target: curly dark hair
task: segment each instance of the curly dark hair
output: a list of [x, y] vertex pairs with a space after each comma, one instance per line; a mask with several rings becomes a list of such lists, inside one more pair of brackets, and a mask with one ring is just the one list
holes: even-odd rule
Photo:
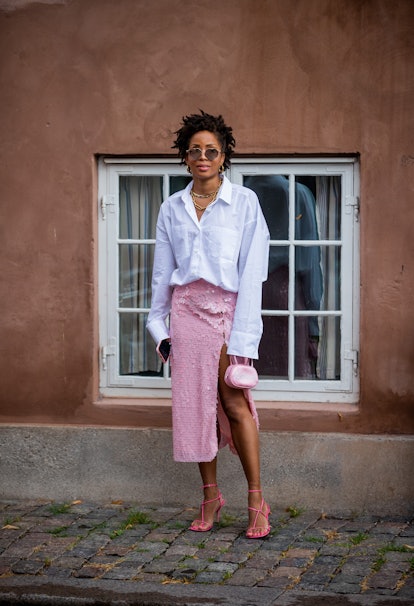
[[185, 164], [186, 153], [191, 137], [196, 133], [202, 131], [208, 131], [215, 134], [219, 141], [225, 154], [225, 158], [223, 164], [225, 169], [230, 167], [230, 159], [233, 153], [235, 144], [235, 140], [232, 133], [232, 128], [226, 125], [221, 115], [213, 116], [200, 109], [200, 114], [191, 114], [182, 118], [182, 127], [174, 133], [178, 136], [177, 137], [172, 148], [178, 148], [178, 154], [181, 159], [181, 163]]

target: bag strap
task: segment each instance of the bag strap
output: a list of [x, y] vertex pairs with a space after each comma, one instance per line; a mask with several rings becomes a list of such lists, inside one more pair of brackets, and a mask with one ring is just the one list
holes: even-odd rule
[[229, 355], [230, 360], [230, 364], [233, 365], [241, 364], [242, 365], [252, 366], [253, 364], [253, 360], [247, 357], [238, 356], [234, 355]]

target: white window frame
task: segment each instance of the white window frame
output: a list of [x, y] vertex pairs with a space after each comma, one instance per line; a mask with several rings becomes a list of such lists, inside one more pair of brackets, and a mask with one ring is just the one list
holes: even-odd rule
[[[292, 175], [290, 179], [292, 184], [296, 175], [318, 175], [341, 176], [341, 240], [335, 243], [341, 247], [341, 311], [310, 311], [308, 315], [339, 315], [341, 319], [341, 381], [330, 381], [294, 379], [260, 380], [254, 391], [255, 401], [283, 402], [338, 402], [357, 403], [359, 398], [359, 199], [359, 165], [356, 157], [320, 158], [254, 158], [234, 158], [227, 175], [232, 182], [243, 184], [243, 176], [271, 174]], [[100, 373], [99, 382], [101, 396], [113, 397], [148, 398], [171, 398], [171, 392], [168, 366], [164, 366], [163, 377], [122, 376], [118, 374], [119, 362], [118, 355], [119, 329], [118, 315], [121, 311], [118, 305], [118, 248], [120, 241], [118, 237], [119, 177], [127, 175], [165, 175], [165, 184], [171, 175], [187, 175], [185, 167], [179, 165], [176, 159], [141, 159], [101, 157], [98, 166], [98, 270]], [[288, 314], [291, 327], [295, 316], [293, 312]], [[290, 247], [295, 246], [295, 241], [289, 239], [285, 244]], [[155, 244], [155, 240], [139, 240], [140, 243]], [[137, 312], [148, 312], [137, 308]]]

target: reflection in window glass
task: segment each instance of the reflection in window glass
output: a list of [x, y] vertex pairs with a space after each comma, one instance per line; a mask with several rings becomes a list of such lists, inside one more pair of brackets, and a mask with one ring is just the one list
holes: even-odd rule
[[319, 316], [296, 316], [295, 321], [295, 379], [339, 380], [340, 376], [340, 358], [339, 354], [340, 324], [340, 317]]
[[309, 176], [305, 177], [295, 177], [295, 240], [319, 240], [319, 234], [316, 213], [315, 186], [315, 177]]
[[286, 316], [263, 316], [263, 335], [259, 347], [259, 359], [255, 361], [254, 365], [261, 379], [288, 379], [288, 354], [289, 332], [289, 318]]
[[269, 262], [269, 272], [267, 281], [263, 284], [262, 305], [263, 309], [274, 310], [287, 310], [289, 301], [289, 247], [285, 246], [272, 246], [269, 253], [270, 257]]
[[269, 230], [271, 240], [287, 240], [289, 236], [289, 182], [288, 177], [280, 175], [254, 175], [244, 177], [244, 185], [255, 191], [259, 199]]
[[294, 306], [295, 310], [340, 310], [340, 258], [341, 250], [339, 246], [297, 246], [295, 248], [295, 297]]
[[[341, 218], [341, 176], [301, 175], [291, 176], [272, 174], [244, 176], [244, 184], [254, 190], [257, 194], [269, 228], [271, 241], [269, 257], [269, 273], [267, 282], [263, 286], [263, 315], [264, 329], [257, 368], [262, 377], [278, 379], [282, 378], [315, 380], [320, 379], [340, 379], [339, 357], [341, 344], [338, 317], [298, 315], [297, 311], [341, 311], [340, 288], [341, 266], [340, 262]], [[315, 241], [322, 241], [320, 246], [315, 245]]]
[[183, 190], [191, 180], [191, 178], [192, 177], [179, 175], [180, 176], [171, 176], [169, 181], [170, 187], [170, 195], [179, 191]]
[[295, 329], [295, 356], [294, 363], [295, 371], [294, 375], [296, 379], [304, 379], [308, 380], [317, 378], [318, 351], [320, 334], [319, 327], [318, 318], [311, 316], [297, 316], [294, 323]]

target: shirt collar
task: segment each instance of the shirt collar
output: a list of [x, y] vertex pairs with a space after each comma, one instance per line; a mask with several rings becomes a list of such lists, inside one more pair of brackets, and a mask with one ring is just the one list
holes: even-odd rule
[[[219, 198], [229, 205], [231, 204], [232, 196], [232, 184], [228, 178], [223, 175], [223, 182], [221, 186], [219, 194], [217, 197], [217, 200]], [[186, 187], [182, 195], [183, 202], [188, 202], [192, 203], [191, 195], [190, 192], [193, 185], [193, 181], [191, 181]]]
[[226, 203], [230, 205], [231, 204], [232, 196], [232, 185], [228, 178], [225, 176], [223, 176], [223, 182], [220, 193], [220, 198]]

